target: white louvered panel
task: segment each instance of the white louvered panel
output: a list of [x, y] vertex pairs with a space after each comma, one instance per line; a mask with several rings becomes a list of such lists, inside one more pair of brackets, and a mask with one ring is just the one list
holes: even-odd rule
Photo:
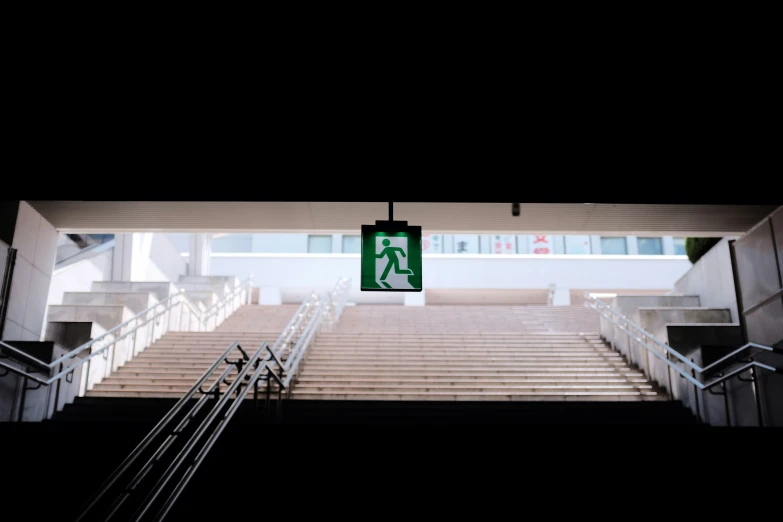
[[[394, 205], [394, 218], [422, 226], [427, 233], [456, 233], [465, 232], [488, 233], [505, 232], [521, 234], [543, 233], [564, 234], [714, 236], [739, 236], [775, 209], [769, 206], [615, 205], [605, 204], [522, 204], [520, 217], [511, 216], [511, 204], [487, 203], [399, 203]], [[295, 232], [308, 231], [357, 233], [362, 225], [388, 219], [387, 203], [293, 202], [34, 202], [30, 204], [61, 232], [109, 232], [152, 231], [189, 232]]]

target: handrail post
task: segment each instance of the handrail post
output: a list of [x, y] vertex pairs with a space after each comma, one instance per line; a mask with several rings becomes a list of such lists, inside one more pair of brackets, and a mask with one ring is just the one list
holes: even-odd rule
[[[724, 401], [724, 405], [726, 421], [727, 427], [731, 427], [731, 419], [730, 415], [728, 399], [728, 395], [725, 381], [720, 383], [720, 384]], [[722, 371], [719, 375], [721, 378], [724, 374]]]
[[[697, 387], [694, 383], [693, 387], [694, 389], [694, 397], [696, 408], [696, 414], [697, 420], [700, 424], [702, 422], [700, 410], [699, 392]], [[696, 378], [696, 374], [695, 369], [691, 369], [691, 372], [694, 379]], [[691, 358], [691, 362], [695, 362], [693, 358]]]
[[[763, 417], [762, 412], [761, 399], [758, 388], [758, 381], [759, 373], [756, 371], [755, 367], [751, 367], [750, 371], [751, 375], [751, 384], [755, 403], [757, 412], [758, 426], [763, 428]], [[753, 357], [749, 360], [753, 361]]]

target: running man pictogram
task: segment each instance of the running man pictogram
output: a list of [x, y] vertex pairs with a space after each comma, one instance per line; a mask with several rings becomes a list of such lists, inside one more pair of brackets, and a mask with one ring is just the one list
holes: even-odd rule
[[392, 267], [394, 268], [394, 273], [400, 275], [414, 275], [413, 271], [409, 269], [400, 269], [400, 261], [396, 254], [398, 250], [403, 257], [407, 257], [404, 249], [400, 247], [392, 247], [389, 239], [384, 239], [382, 242], [384, 248], [380, 253], [376, 254], [376, 258], [382, 258], [388, 256], [389, 260], [380, 278], [382, 283], [388, 288], [393, 288], [385, 281]]

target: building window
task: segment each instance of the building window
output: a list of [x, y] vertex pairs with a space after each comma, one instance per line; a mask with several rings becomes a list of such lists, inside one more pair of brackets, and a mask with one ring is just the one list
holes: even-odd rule
[[308, 235], [308, 253], [316, 253], [320, 254], [325, 253], [332, 253], [332, 235]]
[[457, 253], [476, 254], [480, 253], [479, 239], [479, 235], [454, 235], [454, 252]]
[[252, 252], [253, 237], [252, 234], [215, 234], [212, 239], [211, 246], [211, 251], [215, 253], [248, 253]]
[[687, 255], [685, 247], [685, 238], [678, 238], [673, 238], [674, 246], [674, 255]]
[[625, 237], [601, 237], [601, 253], [605, 255], [627, 255], [627, 242]]
[[565, 236], [565, 254], [591, 254], [590, 241], [590, 236], [584, 235], [578, 235], [574, 236]]
[[641, 255], [663, 255], [662, 238], [644, 238], [640, 237], [637, 239], [638, 243], [638, 253]]
[[361, 236], [357, 235], [344, 235], [342, 241], [342, 253], [361, 253]]

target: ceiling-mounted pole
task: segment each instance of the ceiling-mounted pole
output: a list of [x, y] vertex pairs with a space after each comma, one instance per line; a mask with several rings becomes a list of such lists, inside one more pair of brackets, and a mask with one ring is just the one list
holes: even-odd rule
[[389, 202], [389, 221], [393, 221], [393, 202]]

